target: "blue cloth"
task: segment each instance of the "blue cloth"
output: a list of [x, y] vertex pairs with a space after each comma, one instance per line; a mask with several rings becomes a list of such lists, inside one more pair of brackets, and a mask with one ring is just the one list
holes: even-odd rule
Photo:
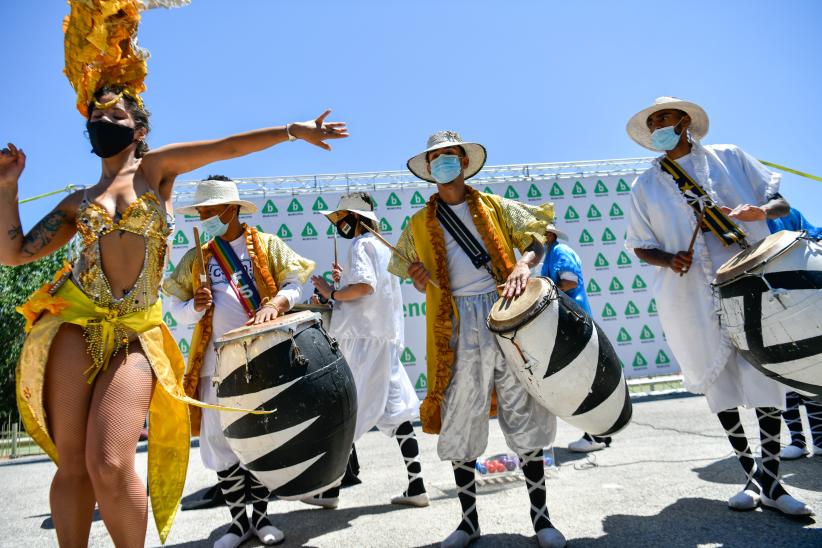
[[783, 230], [801, 231], [806, 230], [811, 238], [818, 239], [822, 238], [822, 228], [818, 228], [810, 224], [800, 211], [791, 207], [789, 214], [783, 217], [767, 220], [767, 224], [771, 233], [774, 233]]
[[560, 284], [560, 273], [565, 272], [573, 273], [578, 278], [578, 285], [573, 289], [566, 292], [568, 296], [574, 299], [580, 307], [590, 315], [592, 314], [585, 289], [585, 285], [582, 270], [581, 260], [574, 250], [564, 243], [556, 242], [546, 250], [541, 275], [549, 278], [556, 284]]

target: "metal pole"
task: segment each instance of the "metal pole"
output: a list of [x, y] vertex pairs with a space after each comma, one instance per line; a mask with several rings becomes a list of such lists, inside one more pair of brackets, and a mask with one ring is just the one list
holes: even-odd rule
[[10, 459], [14, 459], [18, 457], [17, 453], [18, 449], [17, 445], [18, 441], [18, 425], [15, 421], [12, 426], [12, 439]]

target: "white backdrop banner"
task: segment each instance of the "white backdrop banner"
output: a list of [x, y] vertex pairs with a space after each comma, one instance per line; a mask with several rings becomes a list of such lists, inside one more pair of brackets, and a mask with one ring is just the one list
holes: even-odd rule
[[[555, 203], [556, 224], [569, 235], [569, 243], [581, 256], [587, 292], [595, 319], [610, 339], [620, 357], [626, 377], [650, 376], [677, 373], [678, 367], [666, 342], [658, 319], [655, 301], [650, 291], [653, 269], [624, 248], [629, 189], [632, 175], [600, 175], [539, 180], [525, 176], [517, 180], [508, 177], [501, 183], [491, 177], [481, 178], [474, 188], [530, 204]], [[289, 244], [295, 251], [317, 262], [316, 272], [330, 281], [330, 268], [333, 258], [333, 235], [330, 223], [318, 211], [334, 208], [345, 189], [337, 186], [330, 190], [297, 188], [269, 194], [241, 191], [242, 197], [258, 204], [257, 214], [241, 216], [243, 221], [266, 232], [275, 234]], [[368, 191], [377, 202], [382, 234], [390, 241], [395, 242], [413, 214], [425, 205], [434, 187], [415, 183], [401, 185], [351, 185], [348, 190]], [[409, 280], [402, 280], [405, 322], [405, 349], [401, 357], [406, 370], [420, 397], [426, 393], [425, 296], [416, 291]], [[178, 216], [168, 273], [192, 244], [192, 229], [199, 221], [196, 217]], [[193, 326], [181, 324], [167, 311], [164, 316], [184, 355], [188, 355]], [[348, 241], [339, 237], [338, 242], [341, 261], [345, 257]], [[309, 281], [304, 288], [303, 299], [307, 300], [314, 290]], [[178, 197], [181, 204], [186, 200]]]

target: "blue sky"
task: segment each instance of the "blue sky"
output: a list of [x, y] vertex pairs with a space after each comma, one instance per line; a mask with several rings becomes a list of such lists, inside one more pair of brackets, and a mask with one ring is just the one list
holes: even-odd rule
[[[237, 177], [404, 169], [406, 159], [423, 148], [427, 136], [437, 129], [456, 129], [467, 139], [483, 142], [489, 150], [489, 164], [546, 162], [648, 156], [623, 131], [628, 117], [660, 95], [674, 95], [700, 102], [712, 120], [706, 143], [735, 143], [757, 157], [822, 176], [821, 32], [822, 3], [814, 1], [693, 1], [689, 2], [597, 1], [351, 1], [195, 0], [187, 8], [146, 12], [140, 30], [140, 44], [152, 53], [144, 98], [153, 115], [150, 145], [217, 137], [249, 129], [312, 118], [328, 107], [335, 109], [331, 118], [348, 122], [352, 136], [328, 153], [301, 142], [285, 144], [255, 155], [211, 166], [180, 178], [186, 180], [217, 172]], [[73, 107], [75, 96], [63, 74], [62, 20], [69, 10], [65, 0], [2, 0], [0, 31], [4, 76], [0, 92], [0, 142], [13, 141], [28, 153], [29, 163], [21, 182], [21, 198], [74, 184], [94, 184], [99, 176], [99, 160], [89, 152], [82, 118]], [[782, 193], [813, 222], [822, 225], [822, 183], [786, 175]], [[24, 228], [28, 228], [56, 203], [57, 196], [21, 206]]]

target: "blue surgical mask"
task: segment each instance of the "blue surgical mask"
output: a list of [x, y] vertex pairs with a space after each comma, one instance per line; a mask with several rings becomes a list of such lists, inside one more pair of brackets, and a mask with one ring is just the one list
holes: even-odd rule
[[201, 223], [203, 230], [213, 237], [218, 237], [224, 235], [228, 228], [228, 224], [221, 221], [220, 216], [221, 214], [210, 217], [200, 222]]
[[651, 134], [651, 144], [655, 149], [663, 151], [669, 151], [674, 149], [679, 143], [681, 135], [676, 133], [676, 128], [681, 121], [676, 123], [678, 124], [658, 129]]
[[431, 163], [430, 167], [432, 176], [439, 184], [446, 184], [451, 182], [459, 176], [462, 170], [461, 161], [460, 157], [455, 155], [443, 154], [434, 159]]

